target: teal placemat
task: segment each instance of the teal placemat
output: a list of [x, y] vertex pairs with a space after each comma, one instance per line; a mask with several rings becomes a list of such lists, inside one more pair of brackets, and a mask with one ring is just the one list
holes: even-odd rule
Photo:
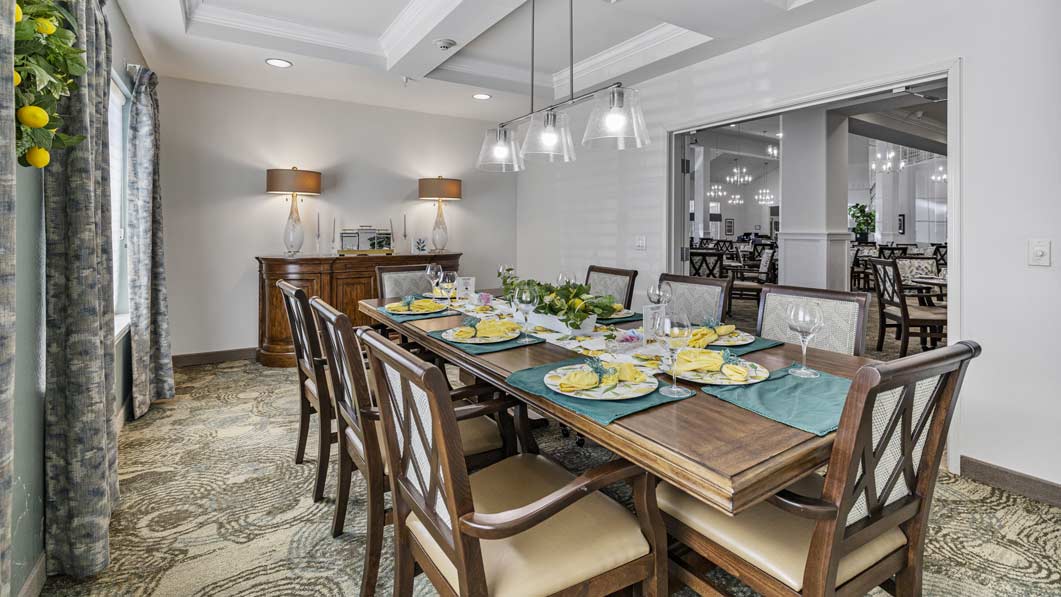
[[[728, 347], [729, 352], [736, 356], [742, 356], [750, 353], [783, 345], [784, 342], [756, 337], [755, 341], [748, 345], [733, 347]], [[719, 351], [722, 347], [713, 347], [711, 348]]]
[[550, 390], [544, 383], [544, 377], [548, 372], [560, 367], [587, 362], [582, 357], [552, 363], [515, 372], [505, 380], [511, 385], [522, 390], [538, 395], [604, 425], [609, 424], [618, 419], [656, 406], [684, 399], [667, 397], [656, 391], [642, 397], [628, 400], [606, 401], [588, 400], [570, 397]]
[[[504, 342], [485, 344], [474, 344], [455, 342], [446, 339], [442, 337], [443, 331], [431, 331], [428, 335], [456, 347], [469, 354], [478, 355], [496, 352], [522, 347], [529, 346], [544, 342], [544, 340], [540, 338], [522, 333], [519, 338]], [[519, 340], [526, 337], [532, 338], [533, 342], [527, 343], [520, 343]]]
[[377, 308], [377, 310], [396, 322], [401, 323], [418, 320], [459, 315], [459, 312], [449, 310], [445, 310], [438, 313], [401, 315], [388, 312], [383, 306]]
[[767, 381], [745, 386], [704, 386], [704, 392], [778, 422], [820, 436], [826, 435], [837, 429], [851, 381], [822, 372], [818, 378], [801, 378], [788, 374], [790, 367], [773, 371]]
[[639, 313], [635, 313], [625, 317], [606, 319], [598, 319], [596, 323], [610, 325], [629, 322], [640, 321], [643, 319], [643, 314]]

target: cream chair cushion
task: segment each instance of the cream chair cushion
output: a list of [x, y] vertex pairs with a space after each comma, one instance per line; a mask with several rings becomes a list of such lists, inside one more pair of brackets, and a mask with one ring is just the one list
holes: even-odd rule
[[[548, 595], [606, 572], [648, 554], [650, 550], [635, 517], [620, 505], [598, 491], [582, 499], [539, 525], [507, 539], [480, 541], [487, 585], [490, 595], [509, 597], [524, 597]], [[495, 513], [523, 506], [567, 484], [575, 477], [562, 467], [542, 456], [521, 453], [470, 475], [470, 481], [476, 512]], [[411, 514], [407, 520], [410, 532], [456, 592], [459, 585], [457, 570], [415, 515]]]
[[[658, 507], [667, 514], [772, 576], [797, 592], [802, 590], [804, 573], [808, 557], [815, 521], [788, 513], [767, 503], [760, 503], [735, 516], [731, 517], [666, 483], [660, 483], [657, 489]], [[907, 543], [902, 531], [895, 528], [855, 550], [840, 561], [837, 576], [837, 588]], [[813, 475], [789, 487], [795, 492], [810, 496], [820, 496], [823, 480], [819, 475]]]

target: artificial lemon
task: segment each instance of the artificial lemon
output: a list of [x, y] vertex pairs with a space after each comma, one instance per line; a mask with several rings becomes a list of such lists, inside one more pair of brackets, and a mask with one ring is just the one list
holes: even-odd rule
[[37, 129], [42, 128], [48, 124], [49, 120], [48, 113], [42, 108], [35, 106], [25, 106], [17, 110], [17, 117], [20, 123], [30, 128]]
[[22, 81], [22, 77], [21, 76], [17, 71], [12, 71], [14, 72], [13, 77], [14, 86], [19, 86]]
[[35, 31], [44, 35], [52, 35], [57, 31], [57, 27], [51, 20], [44, 18], [38, 18], [34, 20], [36, 24]]
[[14, 16], [15, 23], [20, 23], [23, 19], [23, 12], [20, 5], [16, 3], [15, 10], [15, 18]]
[[29, 164], [39, 169], [46, 167], [50, 162], [50, 154], [46, 149], [39, 147], [32, 147], [25, 153], [26, 160]]

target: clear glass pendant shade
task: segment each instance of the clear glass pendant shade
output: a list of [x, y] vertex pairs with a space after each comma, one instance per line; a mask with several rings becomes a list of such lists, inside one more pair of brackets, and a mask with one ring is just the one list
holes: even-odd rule
[[524, 158], [535, 159], [542, 159], [552, 162], [569, 162], [575, 160], [574, 146], [571, 134], [568, 113], [549, 111], [533, 114], [520, 152]]
[[507, 128], [500, 127], [490, 129], [486, 132], [476, 167], [481, 170], [496, 172], [517, 172], [524, 169], [524, 163], [515, 139], [514, 131]]
[[620, 150], [633, 147], [638, 148], [648, 145], [650, 141], [640, 105], [638, 89], [620, 87], [601, 91], [595, 96], [593, 102], [593, 109], [586, 128], [582, 143], [586, 147], [600, 147]]

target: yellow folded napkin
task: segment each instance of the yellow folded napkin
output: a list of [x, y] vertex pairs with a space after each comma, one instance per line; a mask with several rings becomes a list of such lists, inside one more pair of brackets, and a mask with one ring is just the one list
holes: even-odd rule
[[594, 357], [598, 357], [605, 354], [606, 350], [596, 350], [584, 349], [580, 349], [576, 351], [585, 356]]
[[733, 381], [740, 382], [747, 381], [749, 373], [748, 369], [742, 366], [730, 364], [726, 364], [721, 367], [721, 372], [729, 379]]
[[632, 363], [626, 362], [621, 363], [605, 363], [606, 367], [617, 370], [617, 381], [638, 383], [646, 380], [646, 375]]
[[614, 311], [613, 315], [620, 312], [624, 310], [625, 308], [623, 305], [618, 303], [614, 303], [611, 307], [615, 310]]
[[489, 305], [482, 305], [474, 308], [473, 310], [476, 312], [485, 313], [491, 312], [495, 309]]
[[703, 348], [719, 339], [714, 329], [701, 327], [693, 329], [693, 333], [688, 343], [688, 346], [694, 348]]
[[716, 327], [715, 326], [714, 330], [718, 337], [724, 337], [730, 335], [736, 331], [736, 325], [720, 325]]
[[409, 307], [400, 302], [393, 303], [387, 304], [385, 308], [387, 311], [404, 313], [409, 311]]
[[640, 353], [636, 353], [632, 356], [637, 359], [643, 363], [643, 365], [657, 369], [660, 368], [660, 357], [656, 355], [652, 355]]
[[570, 392], [591, 389], [597, 387], [600, 382], [598, 375], [592, 371], [580, 369], [568, 373], [560, 379], [559, 387], [562, 392]]
[[498, 320], [487, 320], [481, 322], [476, 326], [479, 337], [501, 337], [511, 335], [519, 331], [519, 325], [514, 322]]
[[430, 299], [420, 299], [412, 302], [410, 306], [411, 311], [416, 312], [430, 312], [437, 311], [442, 305]]
[[678, 353], [675, 369], [678, 373], [683, 373], [693, 371], [700, 371], [713, 372], [721, 370], [724, 360], [721, 353], [710, 350], [691, 348], [682, 351]]
[[472, 338], [476, 336], [476, 329], [469, 326], [463, 326], [457, 328], [453, 335], [456, 339], [468, 339]]

